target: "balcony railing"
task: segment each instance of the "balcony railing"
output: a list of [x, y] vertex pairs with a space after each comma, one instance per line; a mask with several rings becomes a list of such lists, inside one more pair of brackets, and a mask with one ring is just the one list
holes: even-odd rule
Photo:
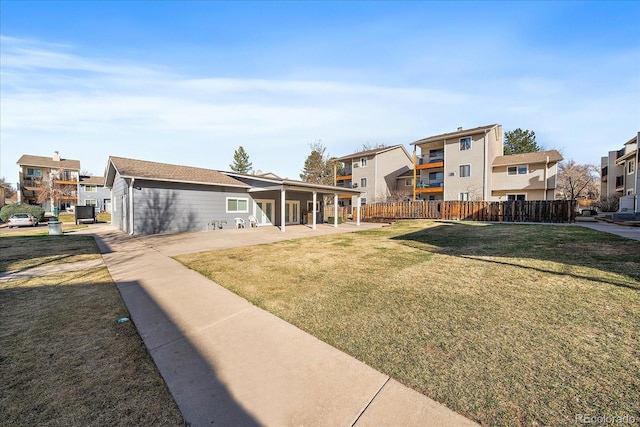
[[354, 184], [351, 182], [338, 182], [337, 185], [337, 187], [346, 188], [354, 188]]
[[419, 181], [416, 186], [416, 188], [430, 188], [443, 187], [443, 181]]
[[624, 188], [624, 176], [619, 176], [617, 177], [616, 178], [616, 188]]

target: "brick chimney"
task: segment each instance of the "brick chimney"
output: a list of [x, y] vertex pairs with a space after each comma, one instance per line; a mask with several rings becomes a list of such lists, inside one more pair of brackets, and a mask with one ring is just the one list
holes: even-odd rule
[[53, 160], [54, 161], [60, 162], [58, 161], [62, 160], [60, 158], [59, 152], [58, 151], [54, 151]]

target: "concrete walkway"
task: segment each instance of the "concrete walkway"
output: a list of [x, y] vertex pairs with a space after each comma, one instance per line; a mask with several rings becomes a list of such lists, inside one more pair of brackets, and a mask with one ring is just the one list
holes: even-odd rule
[[578, 222], [571, 225], [585, 227], [608, 233], [617, 235], [623, 237], [636, 240], [640, 240], [640, 227], [624, 226], [620, 225], [597, 220], [592, 222]]
[[241, 426], [468, 426], [476, 424], [432, 400], [400, 384], [396, 381], [250, 303], [168, 257], [167, 255], [222, 247], [338, 232], [355, 231], [355, 227], [327, 227], [313, 231], [305, 227], [287, 227], [286, 234], [273, 229], [211, 231], [168, 236], [130, 237], [110, 227], [91, 227], [81, 233], [94, 233], [102, 252], [104, 260], [128, 308], [130, 315], [187, 422], [194, 426], [226, 425]]

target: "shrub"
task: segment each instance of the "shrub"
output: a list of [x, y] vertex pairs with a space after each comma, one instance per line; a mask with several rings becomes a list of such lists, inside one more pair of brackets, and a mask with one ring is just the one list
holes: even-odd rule
[[619, 209], [619, 203], [620, 195], [613, 195], [599, 201], [596, 205], [598, 209], [602, 212], [617, 212]]
[[42, 221], [45, 211], [43, 208], [38, 206], [25, 204], [11, 204], [3, 206], [0, 212], [0, 218], [4, 223], [12, 215], [16, 213], [29, 213], [35, 217], [38, 221]]

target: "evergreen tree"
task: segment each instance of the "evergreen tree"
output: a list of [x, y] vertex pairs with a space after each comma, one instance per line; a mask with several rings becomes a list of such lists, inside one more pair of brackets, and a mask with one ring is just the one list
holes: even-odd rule
[[518, 128], [514, 130], [505, 132], [504, 139], [504, 155], [521, 154], [542, 151], [542, 147], [538, 146], [535, 140], [535, 131], [523, 130]]
[[243, 147], [244, 146], [240, 146], [236, 151], [235, 149], [233, 157], [234, 161], [233, 164], [230, 164], [230, 168], [235, 172], [247, 174], [251, 172], [252, 168], [252, 164], [249, 160], [249, 156]]
[[309, 145], [312, 151], [311, 152], [305, 161], [303, 170], [300, 176], [302, 181], [308, 182], [316, 184], [333, 185], [333, 168], [334, 160], [329, 158], [326, 152], [326, 148], [319, 140]]

